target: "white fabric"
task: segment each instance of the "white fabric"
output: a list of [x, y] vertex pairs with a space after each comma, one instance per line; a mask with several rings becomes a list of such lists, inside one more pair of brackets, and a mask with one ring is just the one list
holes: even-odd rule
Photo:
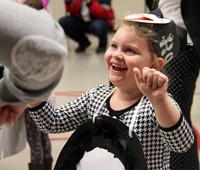
[[117, 158], [113, 156], [115, 155], [111, 153], [104, 149], [100, 148], [96, 148], [89, 152], [85, 152], [84, 156], [83, 157], [77, 165], [77, 170], [125, 170], [124, 166], [120, 160]]
[[12, 126], [3, 125], [0, 129], [0, 159], [11, 156], [20, 152], [24, 149], [25, 149], [26, 145], [26, 139], [27, 141], [26, 135], [26, 131], [25, 126], [23, 113], [20, 118], [16, 121], [14, 125]]
[[85, 1], [82, 1], [81, 11], [82, 19], [87, 22], [91, 21], [90, 13]]
[[[186, 28], [185, 24], [182, 17], [181, 10], [181, 0], [159, 0], [159, 2], [158, 6], [161, 10], [163, 14], [164, 18], [165, 18], [169, 19], [174, 20], [175, 23], [180, 26], [184, 28]], [[189, 44], [193, 44], [191, 39], [188, 33], [187, 36], [187, 43]]]

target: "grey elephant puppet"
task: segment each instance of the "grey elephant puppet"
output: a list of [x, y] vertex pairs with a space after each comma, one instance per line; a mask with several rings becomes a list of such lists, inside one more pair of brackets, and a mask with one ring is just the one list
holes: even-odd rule
[[24, 5], [18, 4], [14, 2], [6, 0], [0, 0], [0, 64], [5, 67], [3, 77], [0, 81], [0, 122], [3, 112], [2, 106], [9, 105], [19, 105], [47, 99], [51, 94], [52, 90], [57, 86], [62, 76], [65, 61], [68, 55], [68, 51], [66, 39], [64, 32], [57, 22], [52, 17], [49, 13], [44, 10], [37, 10]]

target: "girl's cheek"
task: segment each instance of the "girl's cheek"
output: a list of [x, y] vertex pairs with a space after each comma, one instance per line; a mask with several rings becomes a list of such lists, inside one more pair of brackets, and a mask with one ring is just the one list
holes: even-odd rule
[[109, 53], [106, 51], [104, 57], [104, 58], [106, 62], [107, 63], [110, 57]]
[[110, 65], [110, 57], [107, 55], [105, 55], [105, 60], [106, 68], [108, 69]]

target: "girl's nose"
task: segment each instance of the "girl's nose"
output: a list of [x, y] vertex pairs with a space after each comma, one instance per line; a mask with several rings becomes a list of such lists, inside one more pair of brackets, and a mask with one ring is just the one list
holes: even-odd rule
[[122, 51], [118, 49], [119, 50], [114, 51], [112, 56], [120, 59], [123, 59], [123, 55]]

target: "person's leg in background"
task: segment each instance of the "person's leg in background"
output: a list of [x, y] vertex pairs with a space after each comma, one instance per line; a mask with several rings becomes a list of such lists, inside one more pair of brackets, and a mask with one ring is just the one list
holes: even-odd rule
[[29, 112], [26, 109], [24, 113], [25, 115], [25, 121], [27, 137], [27, 140], [30, 147], [30, 154], [31, 160], [29, 164], [29, 170], [51, 170], [52, 163], [51, 148], [51, 144], [49, 139], [48, 134], [47, 134], [43, 132], [36, 126], [34, 122], [30, 116]]
[[63, 29], [66, 35], [73, 39], [75, 41], [79, 44], [78, 48], [76, 50], [77, 53], [82, 52], [84, 52], [89, 45], [90, 47], [90, 43], [91, 44], [87, 36], [86, 37], [87, 23], [72, 16], [65, 16], [60, 19], [59, 22]]
[[51, 145], [49, 137], [50, 136], [46, 133], [42, 132], [41, 135], [42, 146], [44, 155], [43, 154], [44, 159], [43, 160], [44, 170], [51, 170], [52, 168], [52, 163], [53, 159], [51, 155]]
[[89, 33], [91, 33], [98, 37], [99, 41], [98, 48], [97, 46], [96, 53], [100, 53], [105, 52], [107, 45], [108, 37], [108, 33], [110, 29], [109, 25], [108, 24], [105, 20], [101, 19], [94, 19], [90, 24], [88, 29]]

